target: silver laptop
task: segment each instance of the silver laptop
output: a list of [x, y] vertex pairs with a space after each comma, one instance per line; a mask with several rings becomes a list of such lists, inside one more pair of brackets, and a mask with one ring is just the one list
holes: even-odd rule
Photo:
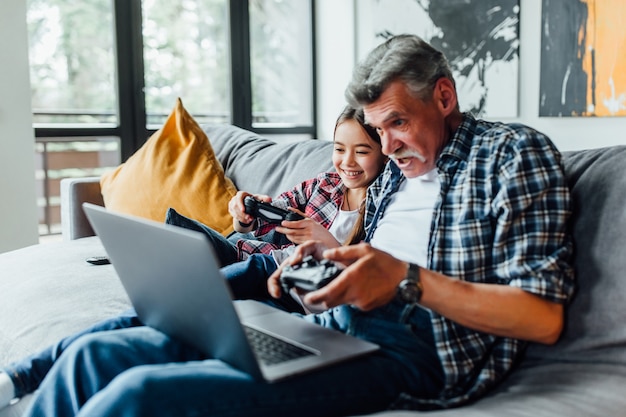
[[246, 300], [233, 302], [229, 288], [218, 266], [212, 246], [201, 233], [140, 218], [112, 212], [93, 204], [83, 203], [85, 213], [101, 241], [138, 315], [142, 322], [199, 349], [208, 356], [222, 360], [256, 378], [271, 382], [378, 350], [377, 345], [353, 337], [306, 321], [298, 317], [256, 301]]

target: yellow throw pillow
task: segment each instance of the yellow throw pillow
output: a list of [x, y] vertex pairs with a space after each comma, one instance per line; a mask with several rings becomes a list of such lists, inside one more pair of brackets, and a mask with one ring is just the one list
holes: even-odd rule
[[101, 176], [100, 184], [105, 206], [110, 209], [163, 222], [168, 208], [172, 207], [179, 213], [203, 223], [224, 235], [232, 232], [232, 218], [228, 212], [228, 202], [236, 194], [236, 189], [231, 180], [225, 177], [223, 168], [217, 159], [207, 136], [198, 124], [184, 108], [179, 97], [174, 109], [161, 129], [154, 133], [144, 145], [122, 164], [112, 171]]

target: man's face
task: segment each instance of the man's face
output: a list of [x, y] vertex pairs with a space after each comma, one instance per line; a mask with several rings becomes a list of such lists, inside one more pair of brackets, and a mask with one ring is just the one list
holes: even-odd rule
[[364, 106], [365, 121], [377, 130], [381, 138], [383, 153], [391, 158], [401, 170], [407, 178], [413, 178], [424, 174], [435, 168], [436, 161], [443, 147], [449, 138], [444, 112], [436, 97], [431, 100], [423, 101], [412, 96], [402, 81], [393, 81], [376, 102]]

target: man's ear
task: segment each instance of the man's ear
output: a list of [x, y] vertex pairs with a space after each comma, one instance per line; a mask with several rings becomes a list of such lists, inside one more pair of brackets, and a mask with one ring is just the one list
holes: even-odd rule
[[449, 114], [457, 108], [458, 101], [455, 87], [453, 81], [445, 77], [441, 77], [436, 83], [435, 88], [435, 98], [441, 110], [445, 115]]

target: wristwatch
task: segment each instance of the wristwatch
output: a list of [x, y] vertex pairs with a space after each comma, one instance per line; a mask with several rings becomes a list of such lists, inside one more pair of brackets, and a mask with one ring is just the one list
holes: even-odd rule
[[407, 274], [397, 287], [397, 294], [401, 301], [410, 304], [418, 304], [421, 298], [423, 292], [423, 288], [420, 279], [420, 267], [416, 264], [410, 262]]

